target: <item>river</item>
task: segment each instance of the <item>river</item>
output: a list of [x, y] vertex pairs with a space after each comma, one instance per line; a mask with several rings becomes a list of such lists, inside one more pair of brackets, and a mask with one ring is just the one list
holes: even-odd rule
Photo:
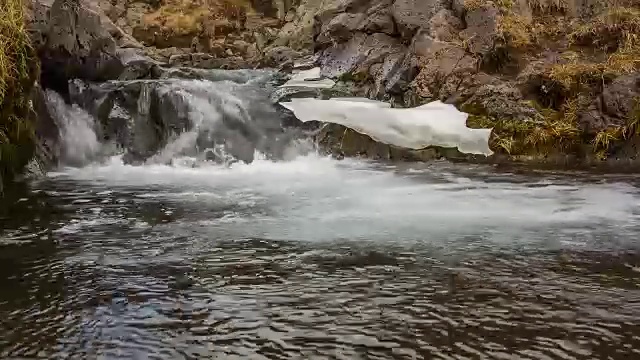
[[338, 160], [308, 152], [282, 160], [256, 159], [250, 164], [192, 166], [187, 161], [170, 164], [125, 165], [119, 156], [77, 167], [60, 167], [42, 178], [8, 189], [0, 214], [0, 359], [586, 359], [632, 359], [640, 356], [640, 182], [633, 176], [622, 177], [569, 173], [539, 173], [439, 162], [427, 165], [397, 164], [350, 159]]

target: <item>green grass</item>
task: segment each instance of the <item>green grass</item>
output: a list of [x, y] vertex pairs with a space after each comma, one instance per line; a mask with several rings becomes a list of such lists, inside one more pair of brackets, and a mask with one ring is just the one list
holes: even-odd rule
[[21, 0], [3, 0], [3, 4], [0, 8], [0, 184], [12, 178], [21, 171], [33, 155], [34, 143], [34, 130], [30, 119], [29, 95], [38, 72], [37, 61], [34, 61], [34, 51], [32, 47], [25, 27], [24, 20], [23, 4]]

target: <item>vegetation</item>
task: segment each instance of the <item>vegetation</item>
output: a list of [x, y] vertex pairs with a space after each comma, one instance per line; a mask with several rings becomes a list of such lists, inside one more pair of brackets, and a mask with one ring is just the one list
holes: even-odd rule
[[[612, 124], [597, 130], [587, 130], [579, 123], [579, 114], [585, 111], [602, 92], [605, 86], [619, 76], [640, 71], [640, 3], [635, 0], [618, 0], [604, 1], [599, 5], [603, 12], [597, 16], [576, 17], [575, 2], [564, 0], [526, 0], [531, 12], [521, 11], [522, 3], [508, 0], [491, 1], [498, 7], [500, 14], [497, 24], [495, 48], [487, 56], [502, 76], [517, 76], [522, 67], [512, 74], [505, 73], [504, 64], [511, 64], [520, 57], [525, 65], [533, 58], [537, 58], [542, 51], [550, 49], [561, 52], [560, 60], [556, 63], [550, 62], [537, 75], [547, 90], [532, 97], [549, 104], [549, 108], [541, 107], [536, 100], [529, 103], [541, 114], [539, 118], [526, 121], [493, 117], [481, 108], [462, 109], [471, 114], [467, 126], [493, 128], [490, 145], [496, 152], [514, 156], [522, 155], [540, 157], [556, 154], [578, 154], [597, 159], [606, 159], [616, 146], [635, 137], [640, 137], [640, 98], [633, 112], [624, 119], [615, 119]], [[463, 3], [468, 11], [479, 8], [491, 2], [487, 0], [467, 0]]]
[[147, 14], [143, 17], [144, 24], [148, 27], [156, 27], [160, 29], [164, 32], [180, 36], [183, 35], [190, 35], [194, 36], [200, 34], [205, 31], [215, 31], [215, 29], [206, 29], [207, 20], [219, 19], [238, 20], [251, 9], [250, 3], [246, 0], [164, 0], [158, 9], [151, 13]]
[[22, 0], [4, 0], [3, 5], [0, 9], [0, 184], [10, 179], [23, 168], [32, 157], [34, 148], [34, 132], [30, 117], [30, 110], [28, 97], [38, 72], [37, 61], [33, 60], [34, 55], [24, 23]]

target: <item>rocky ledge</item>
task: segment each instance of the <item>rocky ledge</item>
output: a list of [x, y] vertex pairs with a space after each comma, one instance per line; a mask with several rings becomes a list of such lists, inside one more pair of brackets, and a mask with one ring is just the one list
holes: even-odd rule
[[30, 6], [28, 26], [42, 64], [41, 85], [66, 94], [69, 79], [97, 80], [161, 78], [169, 67], [218, 68], [222, 69], [274, 67], [286, 72], [303, 59], [312, 66], [320, 66], [321, 76], [335, 80], [341, 92], [389, 102], [397, 107], [411, 107], [437, 100], [452, 104], [470, 114], [468, 126], [493, 128], [490, 144], [495, 154], [488, 159], [468, 156], [449, 149], [408, 150], [377, 143], [364, 135], [337, 125], [324, 126], [318, 141], [333, 154], [397, 160], [428, 160], [441, 157], [464, 161], [511, 162], [516, 161], [562, 164], [630, 164], [637, 158], [640, 111], [640, 3], [636, 0], [603, 1], [587, 0], [272, 0], [34, 0]]

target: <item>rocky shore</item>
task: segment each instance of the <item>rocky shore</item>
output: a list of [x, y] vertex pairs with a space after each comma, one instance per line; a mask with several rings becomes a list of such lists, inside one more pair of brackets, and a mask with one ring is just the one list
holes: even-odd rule
[[[437, 100], [452, 104], [469, 114], [468, 127], [493, 127], [490, 145], [495, 154], [489, 158], [465, 155], [451, 149], [430, 148], [416, 151], [374, 142], [371, 138], [339, 125], [325, 125], [317, 140], [328, 152], [343, 156], [364, 156], [377, 159], [420, 161], [444, 157], [452, 160], [499, 163], [519, 162], [564, 165], [635, 166], [640, 142], [640, 4], [637, 0], [602, 1], [588, 0], [146, 0], [30, 0], [25, 3], [25, 22], [34, 53], [40, 61], [39, 76], [28, 76], [31, 82], [20, 91], [29, 93], [39, 158], [53, 163], [57, 156], [57, 131], [44, 103], [42, 88], [54, 90], [71, 102], [79, 79], [88, 84], [115, 80], [158, 79], [178, 72], [180, 76], [197, 76], [198, 69], [274, 68], [285, 74], [301, 64], [320, 67], [321, 76], [337, 81], [335, 92], [390, 102], [395, 107], [411, 107]], [[3, 114], [11, 112], [25, 120], [31, 115], [9, 108], [5, 101], [2, 105]]]

